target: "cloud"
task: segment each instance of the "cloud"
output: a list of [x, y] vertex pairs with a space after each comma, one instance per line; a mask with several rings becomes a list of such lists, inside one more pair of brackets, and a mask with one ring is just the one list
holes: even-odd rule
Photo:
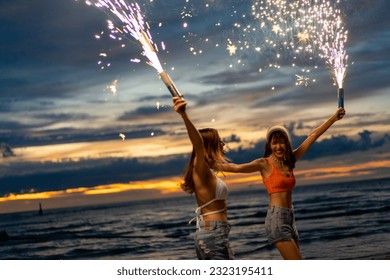
[[137, 118], [141, 118], [159, 115], [161, 116], [163, 112], [171, 112], [172, 108], [165, 107], [161, 107], [157, 105], [153, 106], [138, 107], [136, 110], [127, 112], [118, 117], [118, 120], [123, 121], [129, 120]]
[[[377, 140], [372, 140], [372, 132], [364, 130], [358, 134], [359, 138], [355, 140], [351, 139], [344, 135], [336, 136], [326, 139], [314, 144], [309, 150], [303, 158], [309, 160], [327, 156], [348, 154], [357, 151], [365, 151], [379, 147], [381, 147], [387, 143], [390, 139], [389, 135], [385, 135]], [[301, 137], [294, 137], [294, 141], [299, 143], [304, 139]]]
[[[132, 181], [139, 181], [164, 177], [181, 175], [189, 159], [189, 153], [176, 155], [142, 158], [128, 158], [82, 159], [76, 162], [71, 161], [60, 163], [34, 163], [34, 167], [37, 171], [30, 173], [15, 174], [11, 176], [3, 175], [0, 179], [0, 195], [24, 192], [30, 189], [37, 191], [64, 190], [68, 188], [89, 187], [100, 185], [118, 183], [126, 183]], [[373, 132], [363, 130], [356, 139], [344, 135], [334, 136], [314, 143], [302, 160], [314, 160], [320, 158], [344, 155], [359, 151], [368, 151], [388, 144], [390, 139], [388, 133], [374, 139]], [[263, 156], [265, 141], [262, 139], [247, 146], [240, 145], [236, 148], [228, 150], [227, 157], [234, 163], [244, 163]], [[301, 143], [305, 138], [294, 133], [295, 123], [291, 123], [288, 127], [293, 143]], [[233, 134], [223, 139], [228, 143], [241, 143], [238, 135]], [[32, 163], [23, 163], [13, 166], [19, 170], [29, 170]]]
[[[312, 160], [323, 157], [347, 154], [358, 151], [365, 151], [383, 146], [387, 143], [389, 143], [390, 135], [388, 134], [383, 135], [375, 140], [372, 138], [373, 132], [364, 130], [358, 134], [358, 139], [354, 139], [345, 135], [332, 136], [326, 139], [316, 141], [304, 156], [303, 160]], [[227, 155], [234, 162], [243, 163], [263, 156], [265, 144], [265, 140], [263, 139], [252, 143], [250, 148], [240, 147], [229, 151]], [[288, 128], [293, 144], [293, 148], [297, 148], [299, 144], [305, 140], [307, 136], [297, 136], [294, 132], [294, 127], [300, 127], [300, 124], [289, 123]]]
[[[47, 172], [42, 171], [29, 174], [6, 176], [0, 178], [0, 197], [10, 193], [20, 193], [33, 189], [38, 192], [57, 190], [65, 190], [69, 188], [88, 187], [113, 183], [127, 183], [131, 181], [137, 181], [165, 177], [175, 175], [180, 175], [188, 159], [187, 155], [161, 157], [157, 160], [151, 159], [115, 159], [93, 160], [86, 160], [79, 162], [72, 162], [61, 164], [56, 164], [55, 170], [52, 169], [53, 164], [41, 164], [48, 165]], [[24, 164], [25, 169], [29, 164]], [[34, 164], [39, 166], [39, 163]]]
[[[116, 146], [110, 150], [98, 145], [89, 147], [92, 151], [84, 151], [81, 144], [103, 142], [118, 138], [119, 132], [125, 133], [126, 139], [138, 139], [159, 149], [167, 149], [150, 134], [171, 136], [174, 142], [180, 137], [187, 137], [181, 120], [172, 111], [169, 93], [152, 68], [144, 64], [129, 63], [129, 58], [140, 57], [141, 49], [137, 41], [129, 40], [127, 48], [122, 48], [115, 42], [106, 38], [96, 40], [94, 35], [102, 30], [107, 34], [106, 16], [101, 10], [86, 6], [84, 1], [42, 0], [32, 4], [28, 0], [2, 1], [0, 5], [0, 37], [6, 40], [0, 46], [0, 83], [2, 90], [0, 97], [0, 142], [7, 143], [2, 149], [3, 168], [0, 179], [0, 192], [4, 194], [33, 188], [39, 190], [63, 189], [80, 186], [90, 186], [180, 174], [187, 162], [187, 155], [179, 154], [171, 157], [127, 158], [133, 151], [122, 158], [113, 158], [129, 147]], [[287, 66], [287, 59], [280, 60], [281, 69], [267, 68], [259, 73], [259, 69], [275, 57], [260, 56], [252, 48], [231, 58], [226, 50], [227, 38], [244, 40], [240, 30], [233, 27], [235, 22], [256, 26], [258, 22], [250, 17], [250, 4], [245, 1], [181, 1], [162, 0], [145, 3], [143, 7], [156, 43], [165, 42], [167, 50], [160, 50], [159, 57], [179, 88], [185, 92], [190, 115], [198, 126], [210, 125], [210, 119], [217, 119], [211, 125], [223, 131], [228, 146], [235, 147], [227, 154], [235, 162], [245, 162], [263, 155], [264, 141], [256, 134], [271, 123], [285, 122], [287, 116], [298, 121], [289, 124], [295, 145], [304, 139], [300, 135], [311, 129], [313, 124], [322, 121], [329, 104], [336, 106], [336, 91], [325, 65], [319, 65], [320, 69], [310, 75], [318, 81], [306, 87], [295, 87], [295, 69]], [[349, 32], [347, 47], [350, 64], [345, 82], [346, 100], [348, 119], [335, 129], [337, 133], [317, 142], [305, 157], [307, 161], [348, 154], [358, 151], [370, 151], [388, 144], [389, 115], [386, 110], [388, 106], [389, 38], [388, 0], [348, 0], [341, 2]], [[44, 160], [19, 162], [19, 156], [3, 157], [33, 146], [36, 153], [41, 149], [54, 150], [67, 158], [53, 164], [50, 153]], [[112, 66], [101, 72], [97, 63], [101, 51], [110, 54], [106, 61]], [[110, 96], [104, 90], [113, 79], [119, 79], [117, 97]], [[247, 40], [254, 44], [263, 42], [262, 34], [253, 32]], [[66, 147], [67, 151], [56, 151], [59, 143], [81, 143], [80, 147]], [[182, 19], [181, 13], [186, 2], [193, 15]], [[198, 53], [194, 56], [189, 50], [192, 46]], [[80, 157], [72, 161], [72, 151]], [[157, 110], [157, 102], [164, 104]], [[136, 146], [141, 154], [142, 147]]]
[[0, 143], [0, 148], [1, 154], [3, 158], [11, 157], [15, 156], [15, 155], [11, 147], [6, 143]]

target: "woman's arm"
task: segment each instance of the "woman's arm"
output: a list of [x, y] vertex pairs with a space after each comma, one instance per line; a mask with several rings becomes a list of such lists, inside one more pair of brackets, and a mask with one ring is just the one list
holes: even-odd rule
[[189, 118], [186, 112], [186, 106], [187, 104], [185, 100], [178, 97], [174, 97], [173, 99], [174, 107], [173, 105], [175, 111], [180, 114], [183, 120], [185, 125], [191, 142], [195, 153], [194, 164], [194, 168], [199, 177], [205, 179], [212, 178], [212, 173], [205, 159], [205, 152], [203, 139], [198, 130]]
[[258, 171], [260, 171], [261, 165], [261, 159], [257, 159], [248, 163], [240, 164], [229, 163], [217, 164], [213, 167], [219, 171], [231, 172], [236, 173], [250, 173]]
[[173, 100], [174, 105], [173, 106], [175, 111], [180, 114], [183, 120], [185, 125], [191, 142], [194, 148], [195, 152], [198, 157], [200, 157], [204, 158], [204, 145], [203, 140], [199, 132], [195, 126], [189, 118], [186, 112], [186, 106], [187, 104], [185, 100], [178, 97], [174, 97]]
[[344, 108], [339, 108], [330, 118], [321, 125], [312, 131], [305, 140], [298, 148], [294, 150], [294, 154], [297, 162], [306, 153], [311, 146], [327, 129], [333, 125], [333, 123], [343, 118], [345, 114], [345, 112]]

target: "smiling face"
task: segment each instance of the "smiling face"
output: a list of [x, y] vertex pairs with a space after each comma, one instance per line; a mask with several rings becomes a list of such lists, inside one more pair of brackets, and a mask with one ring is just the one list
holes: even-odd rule
[[264, 156], [265, 158], [271, 155], [284, 162], [285, 165], [289, 166], [290, 170], [295, 168], [295, 159], [289, 138], [288, 134], [282, 129], [278, 129], [271, 132], [267, 135], [267, 139], [265, 147]]
[[281, 160], [284, 160], [287, 148], [287, 141], [286, 137], [281, 133], [277, 133], [276, 131], [272, 137], [270, 142], [270, 146], [271, 152], [274, 156]]

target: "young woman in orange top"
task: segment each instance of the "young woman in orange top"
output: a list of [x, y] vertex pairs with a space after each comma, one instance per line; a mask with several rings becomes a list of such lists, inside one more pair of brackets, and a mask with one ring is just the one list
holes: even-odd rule
[[229, 163], [218, 166], [218, 170], [231, 172], [242, 173], [260, 172], [269, 195], [269, 202], [267, 214], [265, 221], [265, 228], [269, 243], [275, 245], [284, 259], [302, 259], [298, 241], [298, 232], [296, 228], [294, 212], [292, 201], [292, 191], [295, 185], [295, 179], [293, 171], [296, 162], [303, 157], [313, 143], [335, 122], [343, 118], [345, 111], [343, 108], [339, 108], [330, 118], [321, 125], [312, 131], [297, 149], [293, 150], [291, 146], [291, 141], [287, 130], [282, 126], [274, 126], [268, 129], [266, 136], [266, 143], [264, 157], [245, 164], [235, 164]]

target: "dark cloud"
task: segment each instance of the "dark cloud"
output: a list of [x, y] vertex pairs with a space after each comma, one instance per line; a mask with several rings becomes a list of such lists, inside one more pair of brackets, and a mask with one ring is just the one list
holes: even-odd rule
[[[141, 57], [139, 43], [128, 39], [128, 48], [123, 48], [105, 36], [99, 41], [93, 36], [103, 30], [107, 34], [106, 20], [108, 16], [101, 10], [85, 5], [84, 1], [43, 0], [39, 1], [16, 0], [12, 1], [0, 1], [0, 69], [0, 142], [6, 143], [1, 148], [3, 157], [13, 155], [12, 148], [34, 145], [100, 141], [118, 139], [118, 132], [124, 133], [127, 139], [149, 137], [151, 130], [157, 135], [169, 133], [168, 126], [175, 125], [180, 121], [169, 123], [164, 121], [172, 107], [145, 106], [162, 100], [171, 105], [170, 97], [167, 92], [151, 95], [142, 73], [148, 71], [148, 75], [159, 82], [148, 67], [129, 63], [130, 58]], [[226, 49], [227, 38], [242, 38], [241, 31], [232, 27], [235, 22], [254, 25], [259, 23], [250, 17], [250, 3], [246, 1], [221, 0], [207, 1], [162, 0], [153, 2], [145, 1], [142, 6], [156, 42], [166, 42], [167, 51], [160, 51], [159, 57], [171, 65], [178, 65], [175, 80], [180, 88], [187, 82], [186, 97], [190, 106], [198, 107], [213, 104], [251, 110], [272, 108], [276, 105], [283, 105], [292, 111], [315, 106], [322, 103], [336, 101], [336, 92], [325, 66], [318, 74], [312, 74], [318, 82], [307, 87], [295, 87], [295, 70], [288, 67], [288, 58], [281, 60], [282, 69], [265, 69], [259, 74], [259, 68], [271, 61], [275, 53], [273, 49], [261, 56], [251, 49], [228, 60]], [[35, 188], [40, 191], [147, 179], [180, 174], [188, 160], [187, 155], [160, 159], [125, 159], [83, 160], [55, 165], [47, 163], [36, 163], [36, 169], [46, 168], [45, 172], [24, 174], [26, 170], [34, 169], [27, 163], [15, 164], [13, 172], [0, 178], [0, 190], [2, 194]], [[388, 29], [390, 19], [388, 15], [390, 0], [348, 0], [341, 2], [349, 35], [347, 46], [350, 64], [345, 81], [347, 111], [350, 101], [366, 98], [376, 91], [384, 92], [388, 85], [390, 35]], [[380, 136], [370, 128], [355, 136], [338, 135], [316, 142], [304, 158], [308, 160], [326, 156], [369, 150], [389, 142], [388, 136]], [[106, 101], [96, 98], [98, 87], [119, 76], [127, 78], [129, 84], [138, 86], [135, 97], [120, 98], [109, 104], [110, 110], [119, 104], [125, 106], [124, 100], [133, 99], [130, 109], [119, 109], [110, 119], [115, 118], [119, 123], [103, 122], [103, 118], [93, 121], [93, 109], [100, 111]], [[250, 148], [242, 147], [229, 151], [228, 155], [234, 162], [245, 162], [263, 155], [264, 140], [253, 142]], [[389, 125], [388, 115], [376, 117], [370, 108], [369, 113], [351, 115], [356, 121], [346, 124], [344, 128]], [[100, 71], [97, 63], [100, 51], [108, 53], [107, 62], [113, 63], [109, 71]], [[296, 130], [305, 128], [304, 121], [290, 125], [294, 144], [298, 144], [304, 139], [295, 135]], [[223, 59], [229, 62], [240, 58], [246, 66], [230, 69], [222, 63], [213, 67]], [[82, 121], [99, 123], [98, 128], [79, 128]], [[262, 34], [252, 34], [251, 40], [254, 44], [263, 42]], [[236, 134], [226, 138], [226, 142], [240, 143], [240, 135]], [[190, 47], [204, 50], [204, 55], [191, 56]], [[193, 16], [182, 18], [181, 13], [185, 4]], [[52, 130], [52, 125], [64, 123], [70, 127]], [[155, 123], [144, 124], [142, 120], [146, 117], [156, 119]], [[135, 125], [125, 125], [128, 120], [140, 121]], [[137, 75], [132, 76], [130, 69], [138, 67]], [[136, 90], [125, 88], [127, 94]], [[80, 124], [75, 129], [70, 123]], [[184, 21], [188, 23], [188, 28], [183, 26]], [[199, 90], [194, 84], [202, 85]], [[241, 17], [243, 13], [247, 15], [245, 19]], [[87, 114], [83, 110], [92, 109]], [[21, 170], [17, 176], [15, 170]], [[222, 111], [223, 107], [215, 109]]]
[[2, 136], [6, 134], [7, 133], [12, 133], [13, 130], [13, 132], [22, 130], [27, 128], [30, 127], [21, 123], [22, 122], [14, 121], [0, 120], [0, 129], [2, 132], [1, 134]]
[[240, 84], [244, 84], [254, 82], [259, 80], [260, 76], [258, 72], [257, 73], [252, 70], [246, 70], [242, 71], [225, 71], [212, 75], [208, 75], [201, 78], [202, 82], [208, 84], [229, 85]]
[[230, 136], [226, 137], [223, 138], [223, 141], [227, 143], [239, 143], [241, 142], [241, 138], [236, 134], [231, 134]]
[[131, 126], [101, 128], [99, 131], [92, 129], [83, 129], [67, 128], [48, 130], [38, 133], [33, 133], [27, 130], [15, 134], [11, 132], [8, 134], [2, 132], [1, 140], [10, 143], [12, 143], [13, 147], [46, 145], [70, 143], [87, 142], [95, 142], [119, 139], [119, 133], [123, 133], [126, 135], [126, 139], [136, 139], [150, 137], [151, 132], [153, 132], [155, 136], [159, 136], [167, 134], [164, 130], [155, 127], [153, 126], [143, 125], [139, 127]]
[[[66, 164], [68, 169], [63, 171], [41, 172], [20, 176], [17, 175], [0, 177], [0, 197], [11, 193], [20, 193], [33, 189], [38, 192], [56, 190], [62, 190], [70, 188], [85, 187], [90, 187], [113, 183], [127, 183], [131, 181], [144, 180], [169, 176], [180, 175], [188, 159], [186, 155], [173, 157], [161, 158], [158, 161], [154, 160], [130, 159], [98, 160], [79, 163], [73, 162]], [[61, 169], [60, 163], [57, 167]], [[80, 165], [86, 166], [83, 169]]]
[[0, 143], [0, 149], [2, 157], [5, 158], [15, 156], [15, 155], [11, 147], [6, 143]]
[[[387, 142], [390, 140], [389, 135], [385, 135], [381, 138], [374, 140], [372, 138], [372, 132], [365, 130], [359, 133], [359, 138], [355, 140], [351, 139], [344, 135], [334, 136], [328, 139], [323, 140], [314, 144], [313, 145], [306, 154], [303, 159], [311, 160], [322, 157], [338, 155], [346, 154], [351, 153], [357, 151], [365, 151], [379, 147], [383, 146]], [[296, 143], [301, 143], [304, 139], [304, 137], [298, 137], [294, 136], [293, 141]]]
[[[345, 16], [344, 20], [348, 29], [352, 31], [353, 36], [359, 37], [364, 36], [369, 32], [373, 32], [387, 30], [390, 23], [390, 19], [388, 16], [388, 12], [390, 9], [390, 2], [386, 0], [378, 0], [374, 1], [366, 0], [349, 0], [345, 1], [340, 1], [340, 7], [343, 12]], [[375, 29], [371, 28], [375, 25]]]
[[[181, 176], [182, 173], [189, 160], [189, 154], [184, 155], [166, 156], [157, 158], [119, 159], [89, 160], [83, 160], [76, 162], [71, 161], [57, 164], [49, 163], [37, 163], [35, 167], [42, 165], [40, 169], [46, 171], [28, 173], [28, 163], [21, 164], [19, 168], [26, 171], [18, 175], [6, 176], [0, 177], [0, 195], [5, 195], [9, 193], [18, 193], [27, 191], [31, 189], [38, 191], [61, 190], [69, 188], [84, 187], [90, 187], [113, 183], [126, 183], [132, 181], [144, 180], [170, 176]], [[359, 133], [357, 140], [344, 135], [334, 136], [330, 138], [315, 142], [303, 159], [308, 160], [338, 155], [346, 155], [358, 151], [366, 151], [384, 146], [390, 139], [390, 135], [386, 134], [373, 140], [373, 132], [365, 130]], [[263, 139], [253, 143], [249, 148], [240, 147], [227, 152], [227, 156], [232, 162], [239, 163], [244, 163], [263, 156], [265, 143]], [[294, 135], [294, 128], [298, 125], [292, 122], [288, 127], [294, 146], [299, 145], [305, 138]], [[234, 134], [227, 138], [227, 142], [240, 142], [240, 137]]]
[[[358, 134], [358, 138], [356, 140], [345, 135], [333, 136], [330, 138], [315, 142], [303, 158], [305, 160], [311, 160], [323, 157], [347, 154], [358, 151], [365, 151], [383, 146], [390, 141], [390, 135], [386, 134], [374, 140], [372, 136], [373, 132], [364, 130]], [[227, 155], [233, 162], [242, 163], [247, 162], [256, 158], [262, 157], [264, 153], [265, 140], [261, 140], [253, 143], [250, 148], [244, 148], [240, 147], [234, 150], [229, 150]], [[294, 132], [294, 127], [300, 124], [290, 123], [288, 128], [293, 144], [293, 148], [297, 148], [306, 138], [306, 136], [297, 136]]]
[[[5, 94], [0, 95], [0, 108], [2, 112], [31, 111], [58, 107], [60, 99], [79, 98], [81, 89], [90, 88], [103, 76], [107, 81], [120, 73], [129, 73], [129, 58], [139, 57], [140, 48], [137, 42], [128, 39], [129, 48], [120, 48], [118, 44], [108, 39], [96, 40], [93, 35], [103, 30], [107, 33], [106, 20], [108, 16], [101, 10], [85, 5], [84, 1], [77, 1], [44, 0], [33, 4], [26, 0], [0, 2], [0, 37], [5, 43], [0, 45], [0, 83]], [[157, 42], [164, 41], [168, 46], [169, 51], [160, 53], [161, 57], [165, 60], [179, 65], [183, 59], [191, 56], [188, 49], [191, 44], [214, 51], [214, 43], [218, 42], [223, 47], [214, 53], [226, 55], [225, 46], [227, 37], [237, 38], [239, 32], [232, 27], [235, 22], [256, 23], [250, 16], [250, 6], [247, 1], [205, 1], [192, 1], [186, 4], [182, 1], [157, 1], [142, 4], [148, 21], [152, 26], [152, 32]], [[388, 38], [386, 25], [389, 21], [385, 8], [389, 5], [388, 1], [351, 1], [341, 3], [347, 15], [346, 23], [351, 23], [350, 35], [351, 39], [348, 45], [351, 62], [359, 57], [355, 64], [350, 66], [346, 81], [346, 93], [353, 92], [348, 98], [357, 98], [366, 96], [368, 86], [371, 91], [386, 86], [387, 82], [382, 73], [388, 72], [389, 64], [386, 55], [390, 43]], [[274, 95], [268, 90], [273, 83], [278, 85], [277, 92], [283, 92], [288, 84], [294, 84], [294, 75], [289, 70], [284, 73], [271, 69], [259, 75], [258, 69], [264, 57], [253, 54], [242, 58], [247, 62], [247, 66], [237, 70], [224, 70], [205, 74], [198, 79], [200, 84], [221, 87], [212, 91], [206, 90], [197, 96], [186, 93], [187, 99], [201, 102], [215, 102], [223, 92], [224, 100], [235, 102], [238, 94], [248, 96], [255, 93], [259, 101], [252, 106], [268, 106], [275, 102], [295, 105], [304, 100], [306, 104], [331, 100], [332, 94], [317, 94], [322, 88], [315, 88], [316, 94], [307, 94], [303, 96], [294, 93]], [[99, 51], [109, 51], [113, 69], [100, 74], [96, 64]], [[141, 107], [118, 117], [118, 120], [127, 120], [139, 113], [143, 116], [153, 116], [152, 108]], [[182, 19], [181, 14], [184, 6], [192, 13], [192, 17]], [[205, 58], [201, 56], [193, 56], [192, 64], [202, 63]], [[358, 37], [363, 41], [356, 41], [353, 35], [369, 36], [368, 40]], [[325, 83], [330, 85], [327, 91], [333, 90], [330, 79], [326, 77]], [[270, 99], [260, 100], [262, 96], [271, 95]], [[209, 45], [205, 44], [203, 38], [210, 38]], [[245, 19], [239, 17], [246, 11], [248, 15]], [[188, 28], [183, 28], [183, 22], [189, 22]], [[190, 39], [185, 36], [191, 33], [195, 36]], [[246, 87], [231, 89], [232, 85]], [[262, 86], [255, 83], [259, 81], [264, 81]], [[31, 101], [26, 105], [21, 101]], [[205, 8], [206, 3], [210, 4], [209, 8]], [[46, 105], [42, 104], [42, 100], [47, 101]], [[157, 27], [161, 21], [162, 27]]]
[[102, 12], [98, 10], [87, 6], [84, 2], [53, 0], [42, 0], [33, 4], [27, 0], [19, 0], [6, 3], [3, 1], [1, 9], [1, 23], [0, 34], [6, 36], [7, 40], [7, 45], [0, 45], [0, 57], [6, 64], [13, 63], [21, 63], [39, 66], [46, 65], [69, 65], [81, 67], [91, 67], [87, 64], [96, 61], [96, 56], [103, 45], [95, 39], [93, 35], [107, 29], [106, 22], [107, 16]]
[[165, 112], [171, 112], [172, 108], [171, 107], [167, 107], [165, 106], [157, 108], [157, 106], [148, 106], [144, 107], [140, 107], [133, 111], [127, 112], [126, 112], [117, 119], [122, 121], [131, 120], [132, 120], [149, 116], [160, 115]]

